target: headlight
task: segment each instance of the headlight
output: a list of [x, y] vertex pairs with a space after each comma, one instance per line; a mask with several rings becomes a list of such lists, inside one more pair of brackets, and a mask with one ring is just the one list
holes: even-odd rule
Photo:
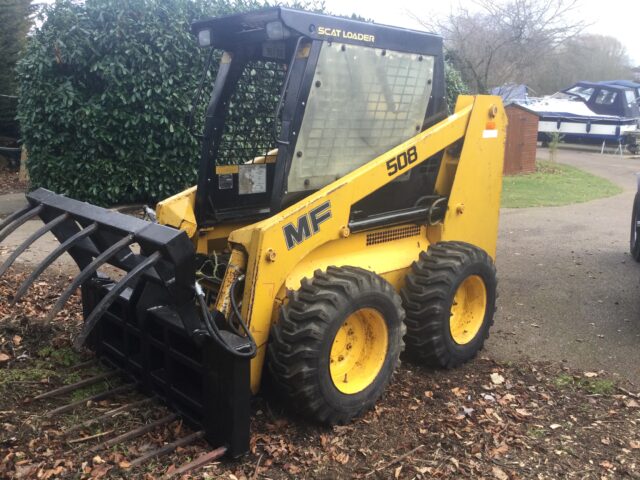
[[274, 21], [266, 24], [266, 32], [268, 40], [282, 40], [288, 38], [290, 34], [289, 30], [284, 26], [282, 22], [278, 21]]
[[212, 33], [210, 29], [203, 29], [205, 30], [200, 30], [198, 33], [198, 43], [200, 47], [207, 47], [211, 46], [212, 42]]

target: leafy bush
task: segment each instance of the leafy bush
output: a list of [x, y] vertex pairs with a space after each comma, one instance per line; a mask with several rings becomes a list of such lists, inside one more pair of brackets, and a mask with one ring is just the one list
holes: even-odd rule
[[453, 112], [458, 95], [463, 94], [468, 94], [469, 90], [466, 84], [465, 84], [459, 71], [448, 62], [445, 62], [445, 80], [447, 92], [447, 101], [450, 113]]
[[189, 30], [191, 20], [255, 8], [263, 5], [256, 0], [235, 1], [231, 0], [88, 0], [83, 3], [61, 0], [45, 11], [46, 20], [29, 41], [23, 58], [17, 68], [20, 84], [18, 115], [29, 155], [28, 167], [33, 184], [99, 204], [125, 203], [163, 198], [195, 182], [199, 151], [198, 142], [184, 124], [204, 65], [206, 52], [199, 49]]
[[[29, 153], [28, 165], [32, 184], [83, 200], [102, 205], [159, 200], [195, 183], [199, 156], [199, 140], [189, 132], [185, 120], [206, 61], [207, 51], [199, 49], [189, 31], [192, 20], [264, 7], [264, 0], [87, 0], [83, 2], [59, 0], [43, 12], [42, 24], [30, 38], [17, 70], [20, 85], [18, 111], [24, 141]], [[450, 98], [464, 87], [458, 73], [448, 68], [447, 77]], [[301, 1], [291, 5], [316, 11], [325, 9], [321, 1]], [[214, 61], [207, 81], [212, 81], [216, 70]]]

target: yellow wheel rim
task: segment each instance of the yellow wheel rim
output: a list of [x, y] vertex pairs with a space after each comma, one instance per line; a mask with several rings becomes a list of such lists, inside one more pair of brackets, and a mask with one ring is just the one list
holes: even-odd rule
[[337, 332], [332, 345], [330, 356], [330, 374], [335, 387], [344, 394], [354, 394], [365, 389], [374, 382], [383, 366], [388, 347], [388, 333], [386, 324], [380, 312], [371, 308], [362, 308], [350, 315]]
[[477, 275], [473, 275], [466, 278], [460, 285], [455, 293], [450, 315], [450, 331], [452, 339], [459, 345], [464, 345], [473, 340], [479, 331], [483, 323], [485, 315], [487, 302], [487, 294], [485, 285], [482, 279]]

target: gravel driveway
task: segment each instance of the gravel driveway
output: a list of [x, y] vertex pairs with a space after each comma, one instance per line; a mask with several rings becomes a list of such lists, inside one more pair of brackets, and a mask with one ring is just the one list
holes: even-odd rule
[[[536, 359], [566, 362], [568, 366], [585, 370], [609, 370], [640, 386], [640, 267], [628, 253], [629, 224], [633, 197], [636, 190], [635, 172], [640, 170], [640, 160], [596, 153], [560, 150], [557, 160], [609, 179], [623, 188], [624, 192], [613, 197], [568, 206], [518, 209], [502, 209], [497, 259], [500, 300], [493, 333], [487, 344], [487, 351], [490, 356], [504, 360]], [[549, 153], [540, 149], [538, 158], [545, 158]]]

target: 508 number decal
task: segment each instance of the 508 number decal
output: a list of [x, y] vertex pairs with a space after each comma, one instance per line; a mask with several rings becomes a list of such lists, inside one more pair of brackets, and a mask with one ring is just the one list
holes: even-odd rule
[[415, 145], [406, 151], [386, 161], [387, 171], [388, 175], [391, 176], [404, 169], [408, 166], [412, 164], [418, 159], [417, 155], [417, 151]]

